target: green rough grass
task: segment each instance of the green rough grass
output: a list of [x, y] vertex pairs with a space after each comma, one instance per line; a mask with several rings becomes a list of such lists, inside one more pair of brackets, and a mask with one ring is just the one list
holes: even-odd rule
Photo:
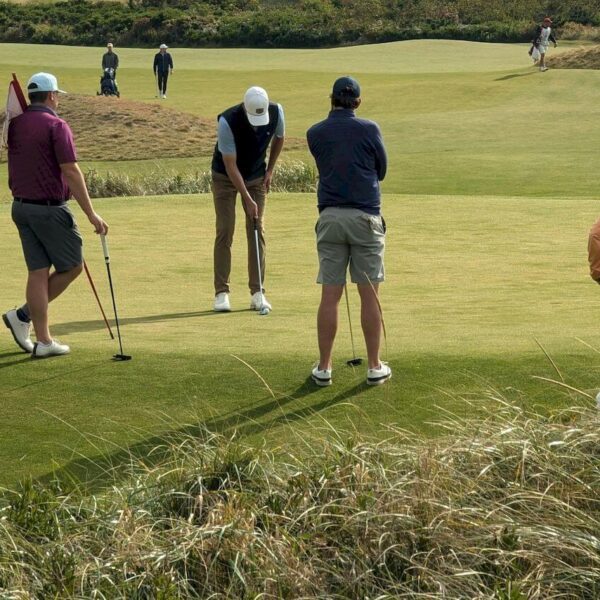
[[[244, 244], [239, 231], [234, 243], [233, 314], [212, 314], [212, 202], [209, 196], [97, 200], [97, 208], [113, 226], [110, 238], [113, 271], [126, 351], [135, 356], [131, 363], [114, 363], [109, 360], [117, 345], [108, 339], [87, 283], [82, 277], [51, 309], [54, 334], [74, 348], [70, 357], [33, 363], [16, 349], [7, 331], [0, 338], [0, 395], [4, 404], [0, 427], [0, 479], [7, 483], [26, 473], [38, 475], [70, 461], [79, 473], [86, 468], [79, 455], [115, 454], [117, 461], [129, 454], [121, 449], [192, 421], [230, 434], [236, 427], [253, 442], [286, 443], [286, 424], [310, 428], [314, 413], [340, 424], [350, 418], [361, 431], [376, 432], [380, 423], [394, 422], [424, 432], [441, 407], [463, 414], [466, 409], [459, 397], [477, 395], [489, 385], [532, 408], [549, 412], [573, 401], [564, 389], [531, 377], [559, 378], [534, 340], [539, 340], [556, 362], [567, 381], [589, 391], [598, 386], [598, 356], [575, 338], [597, 346], [592, 316], [598, 304], [598, 289], [587, 278], [584, 252], [586, 228], [596, 214], [595, 202], [583, 199], [468, 198], [387, 196], [385, 213], [388, 225], [387, 282], [381, 291], [388, 336], [387, 356], [396, 374], [389, 385], [376, 389], [365, 387], [363, 369], [352, 370], [343, 363], [352, 354], [344, 311], [336, 351], [335, 386], [319, 391], [306, 379], [316, 355], [315, 314], [319, 292], [315, 283], [316, 257], [313, 245], [314, 199], [312, 195], [272, 195], [267, 216], [269, 247], [267, 289], [275, 310], [266, 318], [247, 310]], [[21, 300], [25, 275], [18, 240], [9, 219], [9, 205], [0, 206], [0, 249], [4, 265], [0, 305], [8, 308]], [[108, 310], [109, 298], [99, 243], [82, 221], [87, 243], [87, 260]], [[359, 336], [358, 298], [350, 294], [359, 354], [365, 355]], [[274, 398], [258, 377], [234, 355], [257, 370], [273, 390]]]

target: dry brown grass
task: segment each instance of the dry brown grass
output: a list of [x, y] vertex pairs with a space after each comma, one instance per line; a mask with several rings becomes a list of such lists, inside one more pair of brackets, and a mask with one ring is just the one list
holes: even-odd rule
[[487, 416], [478, 420], [447, 416], [440, 425], [448, 434], [431, 440], [389, 426], [386, 441], [360, 439], [357, 433], [338, 431], [326, 421], [308, 437], [291, 422], [290, 435], [303, 438], [305, 453], [275, 455], [243, 444], [238, 437], [224, 438], [193, 424], [167, 437], [150, 451], [148, 445], [99, 459], [98, 470], [115, 479], [106, 491], [91, 495], [72, 480], [47, 484], [26, 482], [17, 491], [0, 493], [0, 599], [104, 599], [173, 600], [214, 598], [218, 600], [327, 598], [337, 600], [362, 598], [532, 600], [598, 600], [600, 596], [600, 441], [599, 416], [596, 410], [575, 407], [550, 419], [527, 413], [490, 391]]
[[[160, 158], [181, 158], [211, 155], [216, 139], [216, 123], [214, 119], [203, 118], [168, 108], [161, 104], [152, 104], [132, 101], [114, 97], [92, 96], [70, 94], [61, 99], [60, 114], [70, 125], [74, 133], [79, 159], [84, 161], [97, 160], [140, 160]], [[287, 138], [286, 149], [298, 148], [304, 144], [303, 140]], [[0, 128], [4, 118], [3, 112], [0, 116]], [[4, 152], [1, 160], [7, 160]]]
[[61, 100], [60, 115], [71, 125], [76, 141], [79, 158], [83, 160], [127, 160], [146, 159], [159, 157], [178, 158], [209, 154], [214, 146], [216, 129], [214, 121], [177, 111], [158, 104], [150, 104], [110, 97], [101, 97], [70, 95]]
[[600, 69], [600, 45], [585, 48], [581, 48], [552, 57], [547, 63], [553, 68], [566, 69]]

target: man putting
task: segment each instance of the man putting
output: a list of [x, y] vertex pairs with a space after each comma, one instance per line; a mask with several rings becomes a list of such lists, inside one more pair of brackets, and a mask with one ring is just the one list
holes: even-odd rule
[[[72, 133], [67, 123], [56, 115], [59, 91], [56, 77], [47, 73], [37, 73], [30, 78], [27, 89], [31, 105], [20, 115], [11, 120], [8, 132], [8, 162], [9, 184], [13, 197], [12, 218], [19, 232], [28, 273], [25, 304], [18, 309], [9, 310], [2, 317], [19, 347], [36, 359], [69, 353], [70, 348], [51, 337], [48, 324], [48, 304], [65, 291], [81, 272], [83, 264], [82, 239], [73, 215], [67, 204], [72, 194], [98, 234], [106, 234], [109, 226], [93, 209], [82, 173], [78, 166]], [[34, 345], [29, 335], [32, 321], [37, 340]]]
[[[216, 235], [214, 247], [214, 285], [215, 289], [214, 312], [227, 312], [231, 310], [230, 297], [231, 247], [234, 233], [236, 194], [240, 195], [246, 215], [246, 229], [248, 252], [248, 274], [251, 297], [250, 308], [254, 310], [271, 309], [270, 303], [266, 299], [260, 282], [258, 259], [264, 283], [265, 265], [265, 242], [263, 224], [266, 196], [269, 191], [275, 166], [284, 144], [285, 125], [282, 105], [270, 102], [266, 91], [259, 87], [251, 87], [245, 93], [243, 102], [226, 110], [218, 116], [217, 140], [212, 161], [212, 187], [216, 217]], [[258, 233], [260, 258], [256, 256], [255, 225]], [[269, 165], [264, 161], [270, 144]]]
[[384, 384], [392, 375], [391, 368], [379, 357], [382, 329], [382, 318], [378, 298], [378, 284], [384, 280], [384, 267], [385, 223], [380, 213], [380, 181], [384, 179], [387, 167], [387, 157], [380, 130], [376, 123], [356, 117], [355, 111], [361, 104], [359, 83], [351, 77], [342, 77], [335, 81], [331, 96], [331, 111], [328, 118], [314, 125], [307, 132], [308, 145], [319, 171], [318, 198], [319, 217], [316, 228], [317, 246], [320, 267], [317, 282], [322, 284], [322, 294], [317, 319], [320, 359], [312, 371], [312, 378], [318, 386], [327, 386], [332, 384], [332, 352], [338, 324], [338, 307], [346, 282], [346, 272], [349, 266], [352, 282], [357, 284], [361, 302], [361, 323], [368, 355], [367, 385]]

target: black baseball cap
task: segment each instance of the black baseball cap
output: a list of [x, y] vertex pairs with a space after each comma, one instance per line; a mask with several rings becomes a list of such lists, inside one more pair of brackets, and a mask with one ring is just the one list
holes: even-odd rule
[[349, 76], [345, 76], [337, 79], [333, 86], [332, 97], [337, 98], [360, 98], [360, 87], [357, 81], [353, 78]]

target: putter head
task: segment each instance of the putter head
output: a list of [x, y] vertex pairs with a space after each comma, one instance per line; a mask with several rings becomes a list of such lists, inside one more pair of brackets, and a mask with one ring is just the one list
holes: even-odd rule
[[131, 355], [119, 354], [115, 354], [112, 359], [115, 361], [128, 361], [132, 359], [132, 357]]
[[346, 363], [347, 365], [352, 366], [357, 366], [362, 364], [363, 362], [362, 358], [356, 358], [346, 361]]

